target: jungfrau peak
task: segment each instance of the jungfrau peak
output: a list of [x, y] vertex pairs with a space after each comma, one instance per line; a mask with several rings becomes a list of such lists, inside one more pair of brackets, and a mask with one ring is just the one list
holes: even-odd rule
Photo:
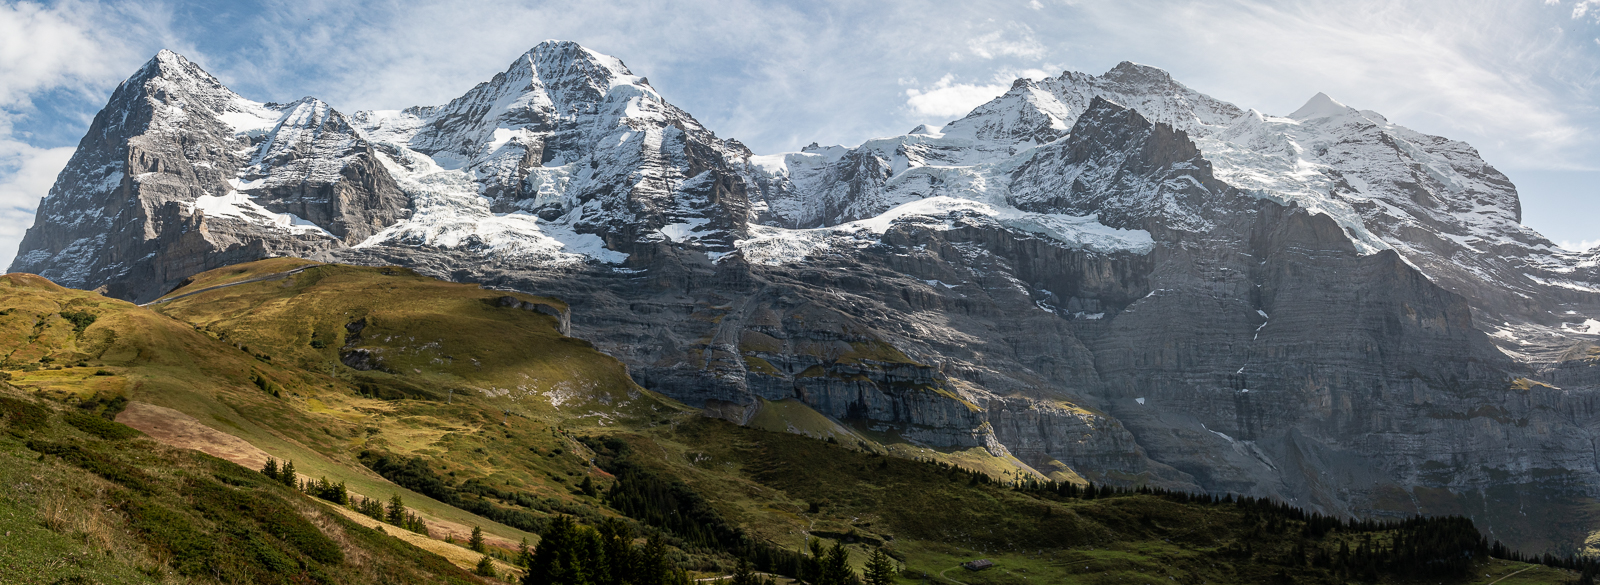
[[1305, 121], [1317, 118], [1325, 118], [1343, 114], [1351, 111], [1349, 107], [1336, 101], [1325, 93], [1319, 92], [1300, 108], [1286, 117], [1294, 120]]
[[[515, 60], [506, 70], [444, 105], [344, 114], [313, 98], [268, 105], [237, 96], [188, 60], [165, 50], [115, 91], [39, 211], [12, 268], [132, 300], [149, 301], [201, 270], [276, 254], [350, 263], [403, 265], [451, 279], [559, 297], [571, 304], [572, 333], [627, 363], [636, 382], [723, 417], [744, 422], [771, 401], [796, 400], [839, 421], [935, 448], [984, 448], [1043, 476], [1268, 496], [1333, 515], [1464, 513], [1505, 541], [1536, 549], [1581, 542], [1586, 525], [1545, 526], [1600, 493], [1594, 393], [1600, 386], [1600, 274], [1595, 255], [1565, 252], [1521, 224], [1516, 188], [1465, 143], [1423, 134], [1319, 94], [1287, 117], [1240, 108], [1187, 88], [1158, 68], [1124, 62], [1107, 72], [1022, 81], [957, 121], [863, 143], [761, 155], [711, 132], [615, 59], [569, 42], [547, 41]], [[1555, 502], [1523, 516], [1515, 502]]]

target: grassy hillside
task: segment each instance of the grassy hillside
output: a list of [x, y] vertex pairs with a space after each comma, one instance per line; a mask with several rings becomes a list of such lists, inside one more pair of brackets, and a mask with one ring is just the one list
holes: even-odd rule
[[[1521, 570], [1521, 574], [1500, 583], [1554, 583], [1574, 580], [1575, 573], [1508, 561], [1478, 562], [1470, 573], [1454, 576], [1412, 574], [1398, 567], [1344, 568], [1316, 564], [1319, 550], [1337, 560], [1342, 545], [1358, 551], [1364, 543], [1390, 547], [1403, 529], [1379, 526], [1349, 526], [1319, 531], [1293, 510], [1263, 502], [1200, 502], [1178, 495], [1127, 492], [1093, 499], [1019, 488], [947, 463], [890, 456], [887, 451], [735, 426], [720, 420], [700, 419], [673, 428], [593, 438], [603, 465], [647, 468], [659, 477], [673, 477], [714, 505], [722, 517], [756, 539], [798, 549], [808, 536], [846, 542], [858, 564], [880, 546], [899, 561], [905, 582], [938, 581], [961, 583], [1301, 583], [1383, 582], [1388, 583], [1487, 583]], [[959, 568], [960, 563], [980, 558], [996, 562], [995, 568], [976, 573]]]
[[[440, 281], [397, 268], [321, 265], [294, 259], [274, 259], [207, 272], [145, 308], [21, 275], [0, 276], [0, 367], [16, 393], [90, 418], [124, 420], [166, 444], [203, 450], [256, 469], [267, 457], [294, 462], [302, 480], [324, 478], [357, 495], [383, 500], [396, 495], [425, 520], [428, 536], [411, 534], [274, 484], [257, 473], [191, 452], [154, 447], [148, 438], [87, 438], [58, 413], [37, 429], [13, 427], [10, 448], [19, 474], [57, 473], [63, 487], [90, 475], [106, 489], [60, 496], [123, 531], [119, 542], [136, 542], [145, 503], [160, 504], [208, 535], [238, 523], [228, 550], [276, 550], [293, 565], [346, 582], [407, 582], [380, 575], [456, 575], [481, 557], [460, 547], [476, 525], [501, 557], [564, 514], [590, 526], [618, 517], [671, 545], [671, 560], [697, 577], [724, 576], [741, 556], [791, 576], [806, 544], [817, 539], [845, 544], [858, 568], [875, 549], [893, 554], [903, 582], [1000, 583], [1109, 583], [1422, 582], [1398, 565], [1317, 564], [1318, 551], [1384, 549], [1410, 528], [1391, 526], [1310, 527], [1316, 522], [1275, 507], [1141, 493], [1092, 498], [1015, 487], [1014, 480], [1039, 477], [1019, 462], [978, 450], [937, 451], [823, 416], [795, 400], [764, 403], [746, 428], [712, 418], [635, 385], [621, 363], [558, 331], [564, 302]], [[140, 544], [88, 577], [101, 582], [180, 581], [253, 582], [255, 566], [279, 562], [270, 551], [201, 565], [242, 569], [205, 573], [166, 545]], [[41, 498], [0, 500], [17, 531], [36, 535], [11, 554], [50, 560], [69, 550], [96, 550], [91, 532], [46, 519], [56, 505]], [[1561, 581], [1573, 575], [1534, 565], [1479, 560], [1470, 572], [1425, 582], [1486, 583], [1521, 570], [1501, 583]], [[275, 518], [301, 518], [338, 545], [344, 560], [313, 556], [267, 528], [249, 529]], [[443, 565], [363, 568], [374, 548], [430, 551]], [[274, 506], [219, 524], [208, 518], [208, 499], [253, 498]], [[157, 487], [141, 491], [100, 473], [114, 467], [148, 471]], [[997, 567], [974, 574], [955, 566], [978, 557], [994, 560]], [[1442, 524], [1426, 530], [1457, 535]]]
[[420, 582], [466, 584], [481, 581], [442, 558], [373, 529], [366, 528], [255, 471], [189, 450], [170, 448], [140, 436], [138, 432], [90, 413], [43, 405], [9, 390], [0, 395], [0, 472], [0, 526], [6, 542], [0, 548], [0, 583], [183, 583], [187, 582], [326, 583]]

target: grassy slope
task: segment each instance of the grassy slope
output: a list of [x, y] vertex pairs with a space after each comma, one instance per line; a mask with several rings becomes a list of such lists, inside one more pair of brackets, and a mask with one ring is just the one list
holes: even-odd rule
[[[1257, 561], [1286, 554], [1299, 537], [1267, 532], [1248, 512], [1231, 505], [1184, 504], [1153, 496], [1135, 495], [1096, 500], [1046, 499], [996, 486], [972, 484], [968, 475], [946, 472], [933, 465], [792, 435], [739, 427], [718, 420], [704, 419], [622, 436], [651, 467], [690, 483], [730, 517], [764, 539], [794, 548], [802, 546], [807, 533], [828, 538], [855, 538], [851, 555], [859, 564], [880, 543], [901, 559], [908, 573], [971, 583], [1117, 583], [1163, 581], [1185, 583], [1271, 583], [1282, 567]], [[1560, 582], [1575, 577], [1568, 572], [1494, 560], [1465, 583], [1486, 583], [1517, 570], [1527, 570], [1504, 582]], [[1298, 583], [1340, 582], [1311, 569], [1287, 572]], [[998, 563], [995, 569], [974, 574], [959, 568], [959, 563], [985, 557]], [[1255, 549], [1256, 561], [1227, 555], [1226, 549], [1248, 543]], [[1357, 538], [1335, 534], [1320, 542], [1333, 551], [1341, 538], [1353, 543]]]
[[[392, 484], [359, 466], [350, 450], [366, 441], [365, 418], [404, 409], [404, 403], [360, 399], [348, 381], [284, 364], [275, 364], [182, 322], [146, 309], [88, 292], [61, 288], [32, 275], [0, 276], [0, 303], [8, 314], [0, 315], [0, 355], [6, 355], [11, 382], [38, 395], [64, 401], [80, 401], [99, 395], [117, 395], [182, 411], [217, 429], [237, 436], [277, 457], [294, 460], [302, 475], [347, 481], [353, 491], [382, 498], [396, 493], [429, 518], [465, 526], [480, 525], [509, 543], [533, 535], [487, 521]], [[60, 311], [86, 311], [98, 315], [94, 323], [79, 333]], [[268, 395], [249, 380], [252, 374], [265, 376], [284, 388], [279, 398]], [[427, 427], [429, 420], [410, 423], [437, 437], [468, 428], [457, 419], [454, 426]], [[375, 414], [356, 416], [364, 406]], [[479, 426], [488, 426], [488, 417], [480, 417]]]
[[[585, 499], [570, 492], [591, 471], [577, 446], [561, 428], [645, 427], [681, 414], [685, 408], [634, 385], [622, 365], [580, 340], [559, 335], [554, 317], [535, 312], [498, 306], [495, 301], [508, 293], [421, 277], [405, 269], [326, 266], [313, 268], [282, 281], [268, 281], [215, 290], [164, 304], [158, 309], [213, 336], [272, 356], [272, 362], [312, 374], [281, 383], [290, 399], [304, 405], [295, 416], [320, 422], [337, 441], [326, 441], [317, 448], [329, 458], [359, 468], [353, 457], [365, 449], [427, 457], [437, 470], [461, 482], [473, 478], [498, 486], [514, 485], [534, 496], [581, 504]], [[347, 345], [372, 352], [378, 369], [356, 371], [340, 363], [340, 350]], [[516, 293], [520, 300], [563, 306], [559, 301]], [[383, 400], [371, 396], [404, 394], [416, 399]], [[356, 343], [347, 324], [364, 323]], [[512, 542], [528, 534], [500, 531]], [[313, 437], [321, 430], [302, 429]]]
[[188, 450], [173, 449], [140, 437], [123, 426], [101, 422], [127, 436], [107, 439], [63, 423], [71, 414], [38, 405], [13, 388], [0, 393], [0, 491], [0, 526], [6, 542], [0, 548], [0, 583], [180, 583], [209, 581], [269, 583], [288, 582], [355, 583], [401, 582], [476, 583], [480, 581], [438, 556], [349, 521], [300, 494], [237, 465]]
[[[909, 458], [942, 461], [998, 477], [1021, 477], [1024, 467], [978, 450], [939, 452], [829, 419], [793, 400], [764, 404], [747, 429], [708, 419], [633, 384], [620, 363], [555, 332], [555, 318], [494, 303], [508, 293], [423, 278], [403, 269], [321, 266], [281, 279], [230, 286], [143, 309], [18, 274], [0, 278], [0, 330], [0, 352], [15, 383], [39, 395], [69, 401], [117, 394], [183, 411], [278, 457], [294, 459], [303, 474], [346, 481], [354, 492], [381, 497], [398, 492], [431, 520], [461, 527], [480, 525], [503, 542], [531, 536], [403, 490], [361, 467], [355, 456], [366, 449], [422, 457], [451, 484], [483, 483], [536, 496], [545, 502], [529, 511], [543, 517], [565, 509], [612, 516], [602, 502], [572, 489], [587, 477], [606, 487], [612, 478], [587, 464], [591, 454], [573, 436], [605, 434], [624, 437], [652, 467], [681, 479], [711, 499], [720, 512], [758, 537], [790, 548], [802, 544], [806, 533], [835, 537], [854, 532], [889, 544], [913, 570], [934, 575], [976, 555], [994, 558], [1001, 567], [982, 573], [950, 572], [948, 577], [967, 582], [1134, 582], [1158, 574], [1213, 583], [1256, 582], [1268, 569], [1248, 561], [1213, 563], [1217, 548], [1254, 534], [1227, 510], [1203, 509], [1142, 496], [1092, 502], [1053, 502], [944, 476]], [[203, 273], [168, 297], [288, 270], [305, 263], [281, 258]], [[369, 351], [379, 368], [360, 372], [339, 362], [345, 346]], [[80, 332], [60, 312], [93, 311], [100, 318]], [[1222, 532], [1200, 539], [1191, 527], [1197, 522]], [[1537, 567], [1515, 577], [1553, 578], [1553, 572]], [[524, 301], [562, 306], [559, 301], [513, 293]], [[271, 380], [276, 397], [258, 387], [252, 375]], [[857, 562], [865, 559], [867, 548], [852, 544]], [[351, 323], [364, 323], [355, 340]]]

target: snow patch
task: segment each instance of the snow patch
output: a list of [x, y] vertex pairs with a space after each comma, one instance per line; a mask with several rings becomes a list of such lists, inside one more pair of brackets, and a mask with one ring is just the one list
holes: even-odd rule
[[241, 97], [237, 97], [228, 103], [225, 111], [217, 116], [219, 120], [233, 129], [236, 134], [241, 133], [255, 135], [263, 134], [273, 129], [282, 117], [282, 113], [259, 103], [245, 99]]
[[252, 199], [236, 190], [231, 190], [227, 194], [219, 196], [205, 195], [199, 197], [189, 205], [190, 211], [200, 213], [207, 217], [228, 217], [253, 223], [272, 226], [299, 234], [306, 233], [317, 234], [330, 238], [337, 238], [319, 226], [294, 214], [273, 212], [256, 203]]
[[401, 188], [412, 198], [415, 210], [411, 217], [387, 228], [354, 247], [360, 248], [384, 245], [399, 245], [470, 250], [492, 258], [513, 258], [557, 265], [581, 262], [588, 258], [611, 264], [624, 262], [628, 255], [607, 249], [598, 235], [577, 232], [574, 224], [584, 209], [578, 207], [554, 222], [543, 222], [536, 216], [525, 212], [493, 213], [488, 200], [478, 193], [478, 184], [464, 171], [441, 168], [432, 158], [404, 147], [392, 145], [400, 161], [380, 152], [379, 157]]
[[1595, 335], [1600, 335], [1600, 320], [1590, 318], [1579, 324], [1571, 324], [1563, 323], [1561, 327], [1565, 330], [1580, 334]]
[[995, 204], [946, 196], [936, 196], [904, 203], [874, 217], [824, 228], [792, 229], [751, 225], [751, 238], [735, 242], [748, 261], [774, 265], [800, 261], [812, 254], [830, 246], [863, 247], [877, 243], [877, 239], [899, 221], [917, 221], [928, 227], [941, 230], [953, 229], [958, 221], [991, 221], [1006, 227], [1052, 238], [1070, 247], [1105, 253], [1124, 252], [1146, 254], [1155, 246], [1148, 231], [1112, 228], [1099, 223], [1094, 216], [1079, 216], [1025, 212], [1003, 204]]

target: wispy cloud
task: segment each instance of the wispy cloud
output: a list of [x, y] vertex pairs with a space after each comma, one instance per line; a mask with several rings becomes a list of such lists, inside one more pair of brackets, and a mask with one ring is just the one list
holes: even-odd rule
[[1025, 59], [1040, 59], [1046, 57], [1049, 52], [1046, 46], [1035, 39], [1031, 28], [1023, 24], [1013, 23], [1004, 30], [996, 30], [969, 40], [966, 45], [972, 55], [985, 59], [992, 59], [1003, 56], [1019, 57]]

